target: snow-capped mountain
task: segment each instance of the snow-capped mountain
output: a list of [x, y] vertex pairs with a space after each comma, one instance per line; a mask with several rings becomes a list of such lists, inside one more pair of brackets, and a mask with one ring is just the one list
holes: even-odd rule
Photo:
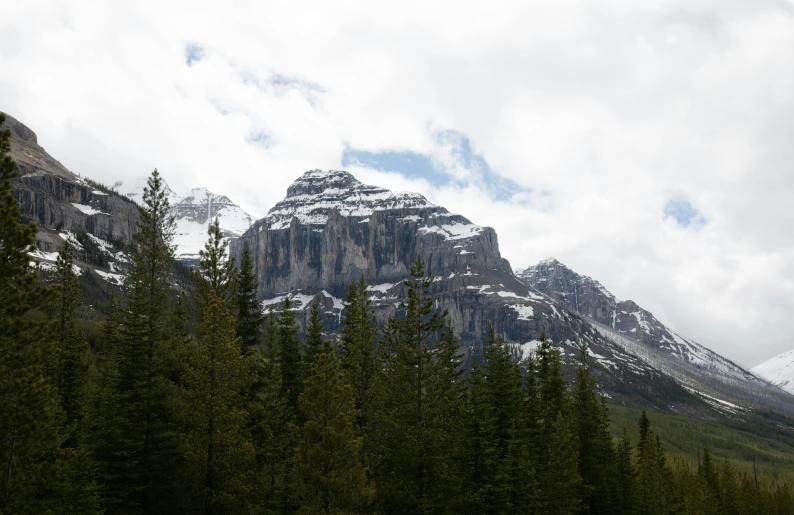
[[324, 171], [316, 169], [305, 173], [288, 188], [287, 197], [273, 207], [265, 218], [269, 229], [282, 229], [288, 227], [292, 218], [296, 217], [303, 224], [322, 225], [326, 223], [329, 211], [334, 209], [344, 216], [367, 216], [378, 210], [409, 208], [429, 208], [436, 207], [419, 194], [407, 192], [394, 192], [375, 186], [364, 185], [348, 172], [334, 170]]
[[515, 271], [518, 277], [539, 291], [563, 304], [568, 308], [590, 319], [602, 334], [674, 377], [687, 387], [704, 396], [703, 385], [713, 392], [722, 392], [745, 400], [754, 401], [769, 394], [767, 385], [754, 374], [702, 345], [684, 336], [662, 323], [651, 313], [630, 300], [619, 300], [597, 281], [587, 276], [580, 275], [555, 259], [551, 258], [530, 267]]
[[[121, 194], [126, 196], [137, 203], [141, 203], [144, 189], [147, 185], [148, 177], [141, 177], [136, 179], [127, 181], [119, 181], [114, 184], [114, 188]], [[173, 191], [164, 180], [164, 190], [170, 205], [174, 205], [181, 198], [180, 195]]]
[[753, 368], [753, 372], [774, 384], [784, 390], [794, 394], [794, 350], [781, 354]]
[[[183, 196], [178, 196], [164, 180], [164, 187], [176, 224], [174, 243], [176, 247], [176, 258], [183, 261], [194, 262], [207, 239], [208, 225], [217, 217], [225, 238], [236, 238], [243, 234], [253, 223], [253, 218], [225, 195], [216, 194], [203, 187], [194, 188]], [[140, 202], [148, 178], [141, 178], [125, 183], [117, 183], [117, 190], [136, 202]]]
[[176, 228], [174, 242], [177, 247], [176, 254], [178, 259], [185, 260], [194, 260], [198, 258], [198, 252], [203, 248], [206, 241], [209, 224], [217, 217], [224, 236], [229, 239], [241, 236], [253, 223], [253, 218], [225, 195], [220, 195], [213, 193], [205, 188], [201, 187], [193, 189], [172, 206], [172, 210], [176, 223]]
[[[490, 323], [514, 348], [518, 355], [525, 356], [535, 348], [543, 331], [561, 352], [566, 373], [575, 372], [580, 343], [586, 340], [600, 389], [610, 395], [627, 395], [647, 406], [680, 412], [707, 409], [737, 417], [750, 404], [763, 401], [775, 406], [789, 406], [790, 396], [699, 345], [671, 331], [634, 303], [619, 301], [594, 280], [565, 276], [563, 284], [576, 284], [569, 289], [560, 287], [561, 296], [543, 285], [560, 279], [545, 273], [555, 268], [556, 262], [547, 261], [545, 272], [536, 267], [522, 272], [523, 277], [535, 277], [538, 281], [520, 280], [500, 254], [496, 232], [431, 203], [417, 193], [396, 193], [360, 182], [348, 172], [313, 170], [304, 173], [288, 188], [286, 197], [232, 244], [232, 254], [239, 253], [244, 241], [255, 251], [255, 270], [262, 307], [278, 309], [283, 298], [288, 295], [304, 318], [312, 302], [319, 302], [327, 330], [338, 331], [345, 292], [350, 283], [363, 275], [368, 283], [369, 297], [379, 321], [394, 313], [405, 290], [402, 281], [419, 253], [433, 277], [431, 291], [436, 309], [445, 310], [466, 352], [480, 345]], [[641, 336], [654, 339], [655, 345], [645, 344]], [[597, 320], [588, 313], [602, 313]]]

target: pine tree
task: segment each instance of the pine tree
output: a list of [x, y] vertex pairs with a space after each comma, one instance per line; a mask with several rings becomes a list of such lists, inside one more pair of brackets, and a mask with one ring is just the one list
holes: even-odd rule
[[342, 316], [342, 330], [340, 342], [340, 351], [343, 370], [347, 381], [353, 388], [354, 405], [356, 410], [356, 422], [357, 434], [363, 439], [362, 452], [362, 462], [368, 464], [367, 455], [371, 442], [371, 427], [373, 419], [373, 399], [380, 362], [376, 346], [377, 327], [367, 293], [367, 287], [365, 279], [362, 275], [359, 280], [352, 282], [348, 289], [346, 301]]
[[67, 447], [73, 446], [76, 440], [77, 426], [84, 414], [84, 389], [87, 377], [89, 353], [88, 345], [82, 334], [77, 330], [75, 322], [75, 313], [80, 301], [77, 277], [73, 269], [72, 245], [67, 239], [56, 260], [55, 273], [55, 293], [45, 308], [51, 320], [55, 321], [55, 334], [56, 348], [53, 361], [52, 381], [56, 384], [65, 418], [65, 435], [70, 435], [64, 443]]
[[627, 430], [624, 429], [623, 433], [618, 441], [615, 454], [615, 483], [617, 486], [614, 501], [614, 512], [618, 515], [630, 515], [634, 513], [636, 476], [632, 460], [632, 449], [630, 439]]
[[300, 348], [300, 341], [298, 337], [298, 329], [295, 319], [295, 315], [289, 297], [285, 296], [282, 302], [282, 308], [277, 323], [277, 336], [278, 358], [282, 374], [282, 389], [287, 398], [289, 407], [294, 410], [297, 405], [297, 401], [302, 389], [303, 377], [301, 366], [302, 362]]
[[242, 347], [245, 353], [253, 352], [254, 347], [262, 342], [262, 327], [263, 317], [260, 305], [256, 298], [257, 288], [256, 278], [254, 272], [253, 262], [248, 243], [244, 241], [239, 270], [237, 275], [236, 286], [237, 322], [237, 334], [242, 340]]
[[231, 302], [233, 293], [232, 289], [233, 285], [232, 278], [234, 268], [233, 261], [228, 258], [226, 249], [227, 245], [219, 226], [219, 221], [216, 216], [214, 222], [210, 223], [208, 229], [208, 239], [203, 249], [199, 251], [199, 271], [191, 271], [191, 276], [194, 281], [197, 292], [195, 298], [198, 302], [199, 311], [203, 312], [204, 302], [208, 300], [210, 291], [214, 291], [216, 296], [225, 303]]
[[77, 280], [73, 267], [72, 244], [67, 239], [56, 260], [55, 273], [55, 291], [45, 310], [55, 325], [55, 337], [56, 347], [51, 366], [51, 379], [56, 386], [64, 417], [61, 433], [65, 439], [58, 457], [59, 476], [53, 484], [53, 495], [65, 513], [96, 513], [99, 509], [99, 491], [95, 481], [96, 469], [86, 444], [86, 428], [83, 423], [87, 408], [86, 399], [86, 386], [90, 353], [87, 341], [76, 327], [75, 313], [80, 301]]
[[211, 288], [195, 342], [189, 349], [187, 370], [183, 378], [181, 424], [185, 429], [180, 439], [180, 451], [185, 463], [183, 475], [195, 513], [223, 513], [244, 511], [252, 484], [255, 452], [248, 431], [248, 414], [244, 405], [245, 397], [239, 394], [249, 389], [253, 381], [251, 356], [241, 353], [241, 339], [236, 336], [236, 324], [224, 301]]
[[380, 460], [376, 480], [381, 497], [380, 502], [382, 510], [394, 513], [430, 511], [441, 508], [437, 504], [443, 496], [439, 491], [446, 486], [441, 479], [445, 469], [437, 450], [443, 438], [435, 411], [437, 399], [429, 397], [429, 380], [438, 373], [439, 365], [434, 352], [446, 312], [440, 313], [433, 310], [433, 301], [429, 296], [432, 274], [425, 275], [425, 265], [420, 256], [410, 269], [410, 279], [406, 280], [407, 298], [399, 306], [405, 317], [399, 319], [391, 318], [384, 333], [384, 374], [379, 389], [380, 394], [377, 423], [376, 452]]
[[318, 302], [315, 300], [312, 304], [308, 323], [307, 324], [303, 358], [304, 363], [303, 367], [305, 372], [303, 376], [308, 377], [310, 374], [311, 365], [314, 361], [315, 356], [321, 352], [323, 348], [323, 324], [322, 319], [319, 313], [319, 309]]
[[547, 442], [548, 448], [547, 456], [548, 460], [544, 475], [545, 497], [546, 506], [550, 513], [557, 515], [564, 515], [578, 513], [580, 509], [580, 491], [582, 482], [578, 470], [578, 457], [576, 437], [571, 430], [572, 425], [563, 412], [559, 412], [556, 419], [552, 425]]
[[292, 487], [289, 474], [294, 444], [294, 431], [292, 431], [293, 414], [282, 391], [282, 376], [279, 364], [270, 360], [261, 349], [254, 353], [257, 381], [251, 390], [256, 393], [249, 407], [253, 441], [256, 454], [256, 481], [259, 487], [255, 493], [254, 498], [265, 514], [283, 513], [292, 507], [291, 502]]
[[374, 486], [368, 479], [359, 458], [362, 439], [356, 435], [354, 424], [355, 414], [351, 386], [346, 383], [337, 357], [327, 340], [312, 364], [311, 372], [299, 401], [301, 416], [305, 421], [301, 429], [296, 458], [296, 472], [299, 483], [297, 489], [300, 496], [300, 513], [366, 513], [374, 497]]
[[106, 397], [116, 405], [109, 407], [119, 419], [120, 435], [104, 459], [121, 460], [121, 463], [99, 463], [100, 470], [114, 470], [116, 475], [105, 478], [105, 493], [114, 495], [105, 497], [106, 505], [115, 511], [138, 512], [165, 510], [175, 500], [172, 492], [175, 482], [176, 445], [173, 406], [173, 389], [169, 379], [174, 373], [166, 367], [174, 362], [168, 354], [172, 350], [170, 282], [174, 250], [172, 244], [174, 222], [169, 213], [169, 205], [159, 173], [154, 170], [143, 193], [143, 205], [139, 207], [138, 231], [134, 234], [130, 255], [131, 270], [125, 284], [128, 290], [119, 343], [113, 347], [115, 374], [114, 394]]
[[614, 449], [612, 443], [612, 436], [609, 431], [609, 421], [606, 405], [599, 402], [595, 391], [596, 381], [589, 369], [587, 361], [588, 349], [586, 342], [580, 346], [580, 362], [573, 397], [572, 413], [577, 433], [579, 464], [579, 472], [583, 482], [583, 506], [586, 513], [603, 513], [611, 511], [613, 504], [612, 496], [614, 485], [613, 481]]
[[[54, 351], [50, 325], [38, 322], [28, 316], [34, 310], [43, 307], [50, 290], [36, 285], [37, 272], [28, 253], [33, 251], [36, 232], [36, 223], [22, 224], [18, 222], [19, 210], [11, 189], [11, 181], [16, 175], [16, 164], [10, 156], [10, 129], [0, 130], [0, 436], [0, 513], [43, 513], [50, 509], [52, 500], [41, 496], [54, 476], [52, 460], [61, 444], [62, 437], [59, 431], [61, 413], [55, 385], [47, 378], [47, 366]], [[5, 121], [5, 115], [0, 112], [0, 125]]]

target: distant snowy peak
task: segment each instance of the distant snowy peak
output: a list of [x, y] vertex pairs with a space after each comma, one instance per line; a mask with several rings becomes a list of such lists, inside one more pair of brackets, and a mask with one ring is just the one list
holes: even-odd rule
[[303, 224], [322, 225], [327, 222], [329, 210], [335, 209], [345, 216], [356, 216], [365, 217], [371, 215], [374, 211], [411, 208], [434, 208], [435, 206], [418, 193], [402, 192], [395, 192], [382, 188], [363, 184], [348, 172], [335, 170], [326, 171], [315, 169], [306, 172], [288, 188], [287, 197], [272, 208], [264, 220], [270, 229], [283, 229], [288, 227], [294, 216]]
[[202, 187], [193, 189], [185, 196], [172, 206], [172, 211], [177, 221], [184, 220], [200, 224], [206, 224], [218, 217], [220, 226], [227, 236], [239, 236], [249, 228], [253, 222], [253, 218], [225, 195], [218, 195]]
[[209, 225], [217, 216], [221, 230], [226, 238], [237, 238], [250, 228], [253, 222], [253, 218], [225, 195], [218, 195], [202, 187], [193, 189], [171, 207], [176, 223], [176, 229], [174, 242], [177, 246], [177, 258], [184, 260], [195, 260], [206, 242]]
[[779, 355], [753, 368], [752, 371], [761, 377], [769, 381], [787, 392], [794, 394], [794, 350]]
[[[147, 185], [148, 177], [142, 177], [133, 180], [117, 182], [114, 186], [117, 191], [139, 204], [142, 203], [144, 189]], [[170, 205], [172, 206], [180, 200], [180, 196], [170, 188], [168, 184], [163, 180], [164, 189]]]
[[[209, 223], [217, 217], [222, 231], [226, 238], [237, 238], [250, 228], [255, 220], [227, 196], [214, 193], [204, 187], [193, 188], [183, 198], [178, 195], [163, 181], [164, 187], [176, 224], [174, 240], [177, 259], [190, 261], [195, 260], [206, 242]], [[139, 178], [135, 180], [116, 184], [116, 190], [140, 204], [148, 178]]]
[[733, 377], [752, 379], [752, 374], [694, 341], [682, 336], [662, 323], [651, 313], [630, 300], [622, 301], [618, 299], [597, 281], [590, 277], [578, 274], [554, 258], [549, 258], [533, 266], [515, 271], [516, 275], [530, 286], [564, 304], [569, 308], [595, 321], [613, 332], [657, 350], [677, 360]]

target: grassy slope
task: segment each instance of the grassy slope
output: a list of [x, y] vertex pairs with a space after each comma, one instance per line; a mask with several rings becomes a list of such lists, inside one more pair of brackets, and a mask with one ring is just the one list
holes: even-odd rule
[[[753, 414], [741, 420], [704, 421], [678, 415], [647, 411], [653, 429], [661, 438], [666, 449], [674, 459], [696, 460], [698, 441], [701, 447], [708, 445], [710, 450], [720, 461], [726, 458], [740, 468], [751, 471], [754, 453], [758, 464], [759, 475], [794, 480], [794, 432], [791, 428], [793, 421], [774, 414]], [[623, 406], [613, 402], [609, 406], [612, 432], [620, 435], [626, 428], [634, 443], [638, 439], [637, 422], [641, 413], [641, 408]]]

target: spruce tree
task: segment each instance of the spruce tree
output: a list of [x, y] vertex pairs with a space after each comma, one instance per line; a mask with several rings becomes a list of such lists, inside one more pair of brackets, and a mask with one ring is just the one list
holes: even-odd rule
[[342, 315], [342, 329], [340, 341], [341, 360], [346, 380], [353, 388], [354, 405], [356, 410], [356, 422], [357, 434], [363, 439], [362, 454], [362, 462], [368, 463], [366, 456], [370, 446], [371, 432], [373, 417], [373, 399], [380, 363], [376, 345], [377, 327], [371, 307], [371, 302], [368, 297], [366, 281], [362, 275], [358, 281], [353, 281], [348, 289], [345, 306]]
[[312, 514], [321, 513], [366, 513], [375, 496], [374, 485], [367, 479], [366, 470], [360, 462], [361, 437], [357, 436], [354, 424], [356, 413], [353, 402], [351, 386], [346, 383], [336, 354], [326, 340], [320, 353], [316, 355], [304, 391], [299, 398], [299, 407], [304, 424], [301, 429], [296, 456], [297, 491], [300, 497], [300, 513]]
[[84, 420], [87, 411], [86, 386], [90, 354], [88, 343], [76, 326], [75, 317], [80, 300], [77, 278], [73, 268], [72, 244], [67, 239], [56, 260], [54, 292], [44, 310], [55, 324], [54, 337], [56, 345], [51, 367], [51, 379], [56, 386], [64, 417], [61, 433], [65, 439], [59, 454], [58, 478], [53, 484], [53, 495], [63, 509], [62, 513], [86, 514], [99, 512], [99, 490], [95, 482], [96, 468], [86, 445], [87, 435]]
[[282, 390], [287, 399], [289, 407], [294, 410], [297, 405], [297, 401], [302, 389], [303, 378], [301, 363], [300, 341], [298, 337], [298, 328], [295, 320], [295, 316], [289, 296], [284, 296], [277, 324], [277, 336], [278, 358], [282, 374]]
[[255, 453], [248, 430], [248, 413], [244, 404], [246, 398], [240, 393], [249, 389], [253, 382], [252, 356], [241, 353], [241, 339], [236, 336], [236, 324], [224, 301], [211, 288], [194, 344], [189, 348], [187, 370], [183, 377], [180, 425], [185, 429], [180, 438], [180, 451], [185, 464], [181, 475], [186, 484], [193, 513], [218, 513], [241, 512], [247, 510], [248, 494], [252, 487]]
[[[50, 324], [38, 322], [29, 316], [32, 311], [43, 307], [49, 290], [36, 284], [37, 272], [28, 254], [35, 249], [34, 244], [37, 229], [35, 223], [23, 224], [18, 222], [19, 210], [11, 188], [11, 181], [16, 175], [16, 164], [10, 156], [10, 130], [0, 130], [0, 436], [0, 513], [44, 513], [55, 507], [50, 504], [52, 500], [41, 496], [54, 477], [53, 458], [61, 444], [62, 436], [59, 430], [61, 414], [56, 388], [47, 375], [47, 367], [54, 350]], [[0, 125], [5, 121], [5, 114], [0, 113]]]
[[113, 347], [116, 379], [115, 396], [109, 397], [117, 404], [113, 410], [120, 419], [121, 436], [106, 459], [123, 460], [120, 464], [100, 463], [100, 470], [127, 469], [115, 477], [107, 477], [106, 491], [114, 493], [118, 497], [106, 499], [108, 506], [115, 505], [122, 511], [139, 512], [166, 510], [172, 504], [175, 477], [176, 449], [173, 404], [172, 371], [166, 367], [174, 362], [168, 354], [172, 349], [170, 326], [171, 318], [171, 276], [174, 248], [172, 244], [174, 222], [159, 173], [155, 170], [148, 180], [139, 209], [138, 231], [134, 234], [129, 256], [131, 267], [125, 285], [128, 290], [119, 343]]
[[244, 241], [236, 283], [237, 327], [237, 334], [242, 340], [243, 351], [247, 353], [253, 352], [254, 347], [261, 343], [262, 337], [262, 327], [263, 317], [260, 305], [256, 298], [257, 288], [256, 278], [254, 272], [253, 262], [248, 243]]
[[571, 429], [572, 425], [562, 411], [557, 414], [556, 420], [552, 423], [547, 442], [547, 461], [543, 480], [546, 508], [550, 514], [565, 515], [579, 513], [580, 507], [580, 491], [582, 482], [578, 470], [578, 457], [576, 437]]
[[447, 487], [441, 479], [445, 468], [438, 450], [444, 436], [435, 411], [438, 399], [429, 397], [430, 380], [439, 372], [439, 363], [434, 354], [447, 312], [439, 313], [433, 309], [433, 300], [428, 296], [433, 277], [429, 272], [425, 276], [425, 264], [420, 255], [410, 269], [410, 278], [404, 282], [407, 288], [407, 298], [399, 305], [403, 315], [400, 319], [391, 318], [384, 334], [384, 374], [379, 389], [383, 396], [379, 399], [376, 442], [379, 465], [376, 480], [381, 497], [380, 502], [382, 510], [394, 513], [417, 512], [441, 509], [438, 504], [443, 496], [439, 491]]
[[323, 323], [319, 311], [318, 302], [315, 300], [312, 304], [309, 319], [307, 323], [303, 357], [305, 375], [307, 378], [310, 374], [311, 365], [314, 361], [315, 356], [321, 352], [323, 348]]
[[75, 316], [80, 300], [77, 277], [73, 269], [72, 243], [67, 239], [56, 260], [54, 277], [55, 291], [46, 308], [46, 312], [55, 323], [55, 337], [56, 347], [53, 359], [52, 372], [53, 381], [56, 385], [65, 417], [65, 435], [70, 435], [64, 443], [70, 447], [76, 440], [77, 426], [84, 413], [84, 391], [88, 368], [89, 350], [87, 342], [76, 327]]
[[231, 279], [234, 270], [233, 261], [229, 259], [226, 249], [227, 243], [219, 226], [219, 221], [217, 217], [208, 227], [208, 239], [203, 249], [199, 251], [199, 271], [191, 270], [191, 276], [194, 281], [197, 292], [195, 298], [199, 303], [199, 311], [203, 313], [204, 301], [208, 301], [210, 291], [214, 291], [216, 296], [224, 303], [231, 302], [233, 293], [232, 291], [233, 283]]
[[577, 377], [572, 397], [572, 413], [577, 434], [579, 462], [579, 472], [583, 482], [583, 508], [586, 513], [603, 513], [611, 511], [613, 506], [613, 481], [614, 451], [606, 406], [599, 401], [595, 392], [596, 381], [588, 366], [588, 347], [584, 341], [580, 348], [580, 362], [577, 372]]

